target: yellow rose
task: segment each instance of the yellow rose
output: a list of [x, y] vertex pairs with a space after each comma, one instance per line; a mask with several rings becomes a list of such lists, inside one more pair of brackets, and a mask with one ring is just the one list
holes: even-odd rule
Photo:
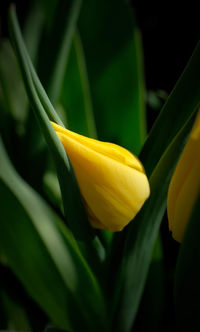
[[178, 162], [177, 166], [171, 180], [169, 187], [167, 205], [167, 209], [169, 224], [169, 228], [172, 232], [172, 235], [174, 239], [180, 242], [182, 241], [185, 229], [188, 221], [192, 212], [192, 210], [200, 190], [200, 110], [198, 113], [187, 143]]
[[131, 153], [125, 149], [117, 145], [103, 142], [80, 135], [66, 129], [52, 122], [52, 124], [68, 155], [74, 170], [85, 205], [87, 209], [89, 220], [93, 227], [101, 229], [107, 229], [111, 231], [120, 231], [132, 220], [139, 211], [150, 193], [149, 183], [142, 165], [140, 161]]

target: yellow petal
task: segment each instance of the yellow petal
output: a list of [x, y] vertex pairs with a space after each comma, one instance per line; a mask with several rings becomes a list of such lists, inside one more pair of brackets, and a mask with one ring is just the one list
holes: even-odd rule
[[200, 111], [199, 111], [187, 143], [178, 162], [177, 166], [171, 180], [169, 188], [167, 204], [167, 209], [169, 224], [169, 228], [172, 232], [173, 238], [180, 242], [181, 242], [183, 238], [184, 232], [191, 213], [200, 188]]
[[112, 231], [118, 231], [124, 228], [140, 209], [148, 197], [150, 192], [148, 180], [145, 174], [143, 167], [138, 158], [125, 149], [114, 144], [102, 142], [79, 135], [52, 123], [69, 157], [75, 172], [80, 189], [82, 195], [88, 212], [89, 219], [92, 225], [97, 228], [108, 229]]
[[139, 159], [130, 152], [124, 148], [115, 144], [111, 143], [103, 142], [80, 135], [64, 128], [52, 122], [51, 122], [57, 134], [61, 133], [67, 136], [89, 148], [93, 150], [118, 161], [129, 166], [144, 172], [144, 169]]

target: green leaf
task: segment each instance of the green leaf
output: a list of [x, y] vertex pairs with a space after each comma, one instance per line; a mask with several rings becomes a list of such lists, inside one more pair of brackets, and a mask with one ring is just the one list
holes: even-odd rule
[[[144, 206], [142, 210], [135, 219], [119, 236], [115, 236], [115, 241], [121, 248], [119, 255], [123, 254], [122, 259], [123, 264], [120, 268], [118, 283], [123, 285], [121, 290], [117, 285], [118, 292], [117, 296], [119, 305], [118, 323], [117, 327], [119, 331], [130, 331], [132, 325], [135, 319], [149, 267], [152, 250], [166, 206], [166, 200], [169, 181], [188, 133], [191, 127], [194, 115], [200, 102], [200, 74], [199, 76], [200, 42], [196, 48], [187, 66], [163, 108], [159, 117], [148, 138], [140, 155], [148, 175], [150, 176], [151, 196]], [[123, 242], [125, 242], [125, 248], [123, 253]], [[120, 292], [122, 298], [118, 298]], [[188, 82], [192, 82], [189, 87]]]
[[[72, 41], [76, 26], [76, 23], [79, 15], [81, 4], [81, 0], [73, 0], [67, 18], [65, 16], [67, 11], [65, 7], [70, 5], [66, 2], [59, 2], [60, 7], [59, 15], [57, 19], [62, 30], [57, 29], [56, 37], [58, 40], [58, 36], [63, 35], [62, 41], [61, 41], [59, 49], [55, 47], [55, 44], [53, 44], [53, 48], [56, 48], [57, 52], [56, 61], [54, 67], [53, 73], [51, 77], [49, 92], [50, 98], [53, 104], [57, 102], [62, 88], [62, 84], [64, 79], [64, 75], [67, 63]], [[62, 17], [63, 15], [64, 13], [64, 17]]]
[[135, 330], [144, 331], [148, 331], [149, 327], [151, 327], [151, 330], [155, 332], [161, 331], [161, 325], [163, 318], [164, 311], [165, 305], [165, 274], [166, 270], [164, 270], [163, 257], [161, 241], [160, 237], [158, 237], [155, 243], [153, 250], [152, 257], [145, 286], [139, 309], [137, 314], [136, 321], [134, 327]]
[[11, 115], [14, 119], [18, 126], [22, 126], [22, 125], [26, 118], [27, 114], [27, 99], [23, 85], [18, 71], [16, 59], [13, 51], [9, 41], [7, 40], [1, 40], [0, 57], [0, 84], [1, 88], [0, 99], [1, 105], [4, 105], [5, 112]]
[[168, 147], [167, 151], [164, 154], [155, 168], [150, 178], [151, 195], [138, 215], [125, 231], [126, 240], [125, 241], [125, 247], [119, 272], [120, 283], [115, 287], [121, 287], [120, 296], [118, 300], [118, 305], [116, 325], [116, 331], [130, 332], [136, 316], [143, 291], [151, 259], [153, 247], [159, 230], [160, 224], [166, 208], [166, 200], [169, 182], [173, 171], [187, 136], [192, 126], [193, 118], [187, 121], [185, 125]]
[[187, 120], [196, 110], [200, 104], [200, 41], [196, 47], [186, 67], [175, 86], [163, 107], [160, 114], [151, 130], [140, 155], [140, 159], [144, 164], [147, 175], [150, 176], [156, 165], [164, 152]]
[[41, 6], [37, 3], [33, 3], [26, 18], [24, 27], [23, 31], [25, 43], [26, 43], [28, 51], [32, 60], [34, 64], [37, 63], [38, 59], [38, 52], [41, 39], [42, 35], [42, 32], [44, 24], [44, 17]]
[[55, 14], [56, 9], [58, 4], [58, 0], [51, 0], [50, 2], [47, 0], [36, 0], [36, 3], [39, 3], [43, 11], [45, 20], [45, 24], [47, 31], [51, 30], [51, 29], [53, 22]]
[[[25, 134], [28, 107], [28, 100], [18, 68], [16, 58], [11, 45], [8, 40], [1, 40], [0, 45], [0, 131], [10, 155], [16, 166], [23, 171], [23, 168], [21, 164], [21, 148], [23, 144], [22, 141]], [[25, 154], [23, 150], [23, 155], [25, 158], [26, 152]], [[26, 171], [28, 168], [26, 164]]]
[[[78, 18], [81, 5], [81, 0], [70, 0], [68, 1], [58, 1], [52, 17], [50, 27], [44, 31], [45, 35], [44, 41], [41, 46], [40, 55], [39, 53], [40, 60], [38, 68], [39, 73], [42, 81], [44, 85], [48, 92], [48, 94], [53, 105], [57, 105], [62, 86], [68, 60], [71, 44], [76, 27], [76, 23]], [[44, 11], [45, 17], [47, 12]]]
[[[16, 166], [27, 180], [30, 183], [41, 192], [41, 180], [46, 162], [46, 158], [47, 154], [45, 150], [45, 146], [40, 133], [33, 125], [36, 123], [29, 117], [28, 106], [29, 108], [26, 92], [19, 72], [15, 55], [9, 41], [7, 40], [2, 40], [1, 43], [0, 66], [0, 84], [2, 87], [2, 95], [0, 96], [1, 106], [1, 131], [7, 148]], [[39, 5], [34, 4], [30, 7], [23, 29], [25, 39], [33, 62], [36, 63], [39, 44], [41, 37], [41, 32], [43, 25], [43, 16]], [[42, 159], [40, 165], [37, 158], [41, 157]], [[34, 139], [34, 146], [31, 144]], [[34, 167], [34, 174], [31, 172]]]
[[72, 44], [71, 53], [70, 51], [69, 61], [65, 75], [60, 98], [60, 101], [63, 107], [66, 111], [69, 129], [76, 132], [86, 136], [96, 138], [97, 136], [94, 117], [89, 83], [87, 71], [83, 49], [79, 33], [77, 30]]
[[0, 156], [1, 160], [0, 171], [0, 191], [1, 199], [4, 203], [1, 209], [0, 238], [0, 249], [7, 259], [10, 266], [24, 285], [28, 292], [50, 317], [54, 323], [63, 328], [75, 330], [85, 329], [88, 331], [93, 331], [93, 321], [97, 322], [98, 331], [104, 330], [103, 326], [104, 322], [104, 304], [99, 286], [95, 278], [86, 262], [83, 258], [72, 235], [62, 223], [58, 217], [47, 205], [38, 194], [21, 179], [10, 164], [2, 144], [0, 146]]
[[46, 195], [50, 201], [54, 206], [60, 207], [61, 210], [62, 208], [62, 198], [61, 194], [58, 180], [56, 174], [53, 172], [47, 171], [44, 176], [43, 181], [43, 188]]
[[49, 100], [34, 71], [27, 53], [20, 31], [14, 9], [15, 8], [11, 7], [9, 20], [12, 40], [24, 81], [25, 87], [37, 119], [48, 146], [51, 151], [55, 164], [60, 185], [65, 213], [68, 222], [79, 244], [93, 264], [98, 265], [98, 260], [102, 258], [104, 254], [104, 250], [90, 225], [88, 221], [79, 190], [72, 168], [70, 166], [66, 153], [49, 120], [47, 114], [55, 119], [59, 118]]
[[123, 1], [119, 0], [105, 1], [99, 0], [95, 1], [91, 0], [84, 0], [79, 22], [79, 29], [83, 45], [91, 90], [92, 100], [95, 112], [98, 136], [101, 140], [112, 141], [121, 145], [138, 154], [145, 139], [146, 131], [145, 106], [145, 94], [143, 72], [143, 63], [140, 33], [136, 25], [133, 10], [130, 5]]
[[180, 247], [177, 263], [175, 277], [175, 311], [176, 331], [197, 331], [200, 329], [199, 312], [200, 284], [200, 244], [199, 240], [200, 236], [200, 225], [199, 221], [200, 211], [200, 194], [194, 206], [193, 212], [187, 226], [183, 241]]

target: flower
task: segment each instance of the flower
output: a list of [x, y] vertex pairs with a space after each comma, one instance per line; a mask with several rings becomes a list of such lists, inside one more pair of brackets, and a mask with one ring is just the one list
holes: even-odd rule
[[177, 165], [169, 186], [168, 196], [167, 203], [167, 209], [169, 224], [169, 228], [172, 232], [173, 238], [179, 242], [182, 241], [186, 226], [192, 212], [192, 210], [200, 190], [200, 110], [199, 110], [194, 124], [188, 140], [180, 158]]
[[74, 170], [77, 180], [88, 214], [89, 221], [93, 227], [101, 229], [107, 229], [111, 231], [120, 231], [132, 220], [139, 211], [150, 193], [149, 183], [142, 165], [138, 158], [127, 150], [117, 145], [99, 141], [94, 139], [88, 138], [68, 130], [52, 122], [52, 124], [68, 155]]

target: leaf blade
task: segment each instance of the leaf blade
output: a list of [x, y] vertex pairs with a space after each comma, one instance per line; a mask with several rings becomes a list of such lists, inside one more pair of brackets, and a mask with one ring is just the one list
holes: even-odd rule
[[106, 4], [100, 0], [96, 1], [86, 0], [83, 5], [79, 21], [79, 30], [83, 44], [91, 90], [92, 100], [94, 106], [98, 137], [102, 140], [114, 142], [138, 154], [144, 141], [144, 137], [146, 134], [146, 123], [144, 97], [145, 91], [144, 85], [141, 40], [134, 16], [133, 9], [126, 3], [122, 1], [108, 1]]
[[148, 271], [151, 259], [152, 249], [159, 231], [160, 224], [166, 208], [166, 198], [170, 179], [179, 155], [181, 152], [181, 146], [184, 145], [185, 139], [191, 129], [194, 118], [188, 120], [185, 125], [171, 144], [157, 165], [150, 179], [151, 195], [149, 199], [145, 204], [143, 208], [130, 226], [126, 231], [125, 249], [122, 260], [123, 264], [119, 271], [123, 274], [121, 294], [119, 301], [119, 307], [117, 323], [116, 327], [117, 331], [131, 331], [131, 328], [136, 316]]
[[[71, 233], [65, 228], [65, 237], [59, 225], [62, 223], [55, 214], [45, 203], [17, 174], [12, 167], [1, 144], [0, 149], [1, 158], [2, 162], [0, 168], [1, 189], [0, 194], [7, 202], [2, 209], [2, 219], [0, 226], [1, 249], [8, 259], [13, 270], [23, 283], [31, 295], [47, 313], [59, 326], [70, 329], [77, 324], [81, 327], [81, 324], [92, 331], [90, 319], [88, 321], [88, 309], [91, 305], [90, 315], [94, 313], [95, 319], [100, 319], [104, 311], [104, 306], [102, 296], [97, 282], [94, 276], [86, 262], [83, 258]], [[97, 302], [95, 306], [91, 297], [85, 294], [86, 288], [96, 298]], [[80, 314], [80, 323], [76, 322], [75, 311]]]
[[[163, 107], [160, 114], [152, 128], [141, 152], [140, 157], [145, 166], [146, 173], [150, 176], [154, 168], [167, 147], [184, 124], [188, 117], [194, 113], [200, 104], [200, 68], [199, 64], [200, 52], [200, 41], [196, 47], [183, 72]], [[188, 86], [188, 81], [191, 84]]]
[[200, 257], [199, 236], [200, 230], [199, 226], [200, 204], [200, 194], [195, 203], [194, 208], [187, 226], [183, 241], [180, 247], [177, 262], [175, 274], [175, 287], [174, 289], [175, 309], [176, 331], [188, 331], [188, 328], [192, 330], [194, 329], [198, 329], [200, 325], [199, 322], [199, 299], [200, 289], [199, 285], [200, 271]]
[[[46, 141], [52, 153], [56, 167], [62, 195], [64, 208], [66, 217], [74, 234], [80, 246], [87, 256], [93, 265], [97, 268], [98, 262], [103, 259], [104, 254], [104, 250], [99, 240], [87, 219], [86, 211], [85, 211], [76, 179], [68, 160], [67, 155], [51, 124], [45, 111], [44, 106], [41, 102], [40, 98], [34, 85], [33, 79], [35, 75], [32, 76], [32, 71], [30, 67], [30, 60], [26, 60], [28, 56], [23, 42], [14, 7], [11, 7], [9, 19], [12, 40], [15, 48], [16, 54], [24, 80], [26, 90], [30, 100], [37, 119]], [[46, 94], [41, 85], [38, 83], [38, 88], [43, 95], [43, 92], [47, 102], [50, 103]], [[48, 109], [48, 114], [56, 113], [51, 104], [51, 108]]]
[[51, 78], [49, 90], [49, 94], [53, 104], [57, 103], [61, 89], [64, 77], [64, 74], [67, 63], [73, 37], [75, 31], [78, 18], [81, 6], [81, 0], [73, 0], [67, 18], [66, 17], [62, 20], [61, 16], [66, 12], [65, 5], [63, 9], [63, 3], [59, 3], [61, 6], [60, 15], [58, 16], [59, 22], [67, 22], [65, 27], [63, 30], [63, 23], [62, 25], [63, 39], [56, 57], [56, 61], [54, 67], [53, 73]]
[[97, 138], [97, 135], [95, 121], [93, 113], [93, 106], [87, 69], [86, 65], [84, 52], [82, 44], [80, 35], [77, 30], [74, 37], [70, 54], [69, 61], [66, 72], [60, 97], [60, 101], [63, 107], [66, 111], [69, 128], [71, 130], [88, 137]]

